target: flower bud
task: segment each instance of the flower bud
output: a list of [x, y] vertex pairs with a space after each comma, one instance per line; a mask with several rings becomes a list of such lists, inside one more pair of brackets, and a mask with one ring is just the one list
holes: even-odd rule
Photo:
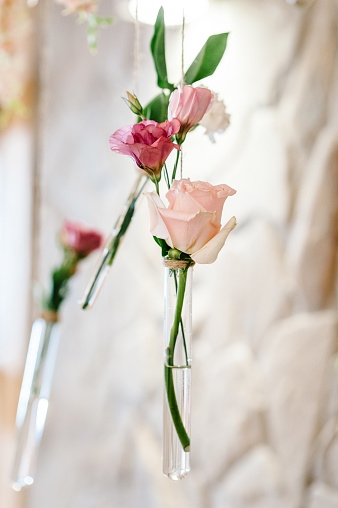
[[127, 95], [127, 99], [124, 99], [131, 111], [135, 114], [142, 117], [144, 116], [143, 113], [143, 109], [141, 105], [136, 96], [133, 95], [127, 91], [126, 93]]
[[168, 110], [168, 119], [171, 120], [175, 118], [179, 121], [181, 126], [177, 136], [177, 140], [180, 145], [184, 142], [187, 132], [197, 125], [211, 106], [213, 101], [214, 95], [209, 89], [202, 87], [193, 88], [193, 86], [185, 85], [182, 90], [179, 88], [172, 93], [169, 103]]

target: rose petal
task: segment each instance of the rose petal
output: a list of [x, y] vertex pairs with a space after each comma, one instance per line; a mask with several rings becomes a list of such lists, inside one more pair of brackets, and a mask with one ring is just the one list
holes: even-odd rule
[[230, 232], [235, 228], [236, 224], [236, 218], [232, 217], [225, 226], [221, 229], [219, 233], [215, 236], [207, 243], [200, 249], [191, 255], [191, 258], [196, 262], [200, 264], [209, 264], [213, 263], [216, 259], [226, 240]]
[[200, 205], [199, 202], [194, 199], [190, 193], [184, 192], [180, 192], [172, 188], [167, 192], [166, 197], [169, 203], [168, 209], [173, 209], [177, 211], [181, 211], [184, 212], [188, 210], [192, 213], [196, 213], [201, 210], [203, 211], [207, 211], [207, 209]]
[[218, 233], [220, 227], [215, 226], [213, 222], [215, 213], [207, 211], [198, 211], [197, 213], [181, 212], [164, 208], [160, 208], [158, 211], [162, 217], [170, 236], [171, 242], [170, 246], [174, 247], [183, 252], [190, 254], [198, 250]]
[[234, 195], [236, 191], [230, 187], [224, 184], [214, 186], [207, 182], [196, 181], [192, 182], [188, 179], [184, 179], [180, 180], [174, 180], [172, 184], [171, 189], [167, 192], [166, 196], [169, 202], [169, 209], [184, 211], [188, 210], [192, 212], [200, 210], [217, 212], [214, 218], [214, 224], [220, 226], [223, 206], [225, 201], [228, 196]]
[[172, 248], [172, 244], [168, 230], [159, 212], [158, 208], [164, 208], [165, 206], [156, 192], [152, 192], [150, 193], [145, 193], [146, 197], [147, 197], [150, 217], [150, 231], [152, 235], [165, 240]]
[[215, 219], [216, 223], [220, 224], [221, 222], [222, 212], [225, 200], [230, 196], [234, 195], [236, 191], [230, 187], [226, 185], [219, 185], [213, 187], [213, 192], [206, 188], [205, 189], [198, 185], [196, 187], [190, 194], [197, 202], [207, 210], [212, 210], [216, 211], [216, 215]]
[[171, 95], [169, 104], [168, 109], [168, 120], [171, 121], [174, 119], [177, 109], [179, 103], [180, 95], [180, 88], [176, 89], [175, 89]]

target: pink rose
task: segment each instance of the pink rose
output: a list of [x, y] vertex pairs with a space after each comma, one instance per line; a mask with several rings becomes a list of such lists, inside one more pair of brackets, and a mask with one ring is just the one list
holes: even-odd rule
[[60, 242], [64, 248], [74, 251], [79, 257], [85, 257], [95, 250], [101, 246], [102, 242], [102, 235], [95, 231], [87, 228], [83, 225], [79, 223], [74, 222], [66, 221], [60, 234]]
[[177, 89], [172, 93], [169, 104], [168, 111], [168, 119], [171, 120], [175, 118], [179, 120], [181, 126], [177, 138], [181, 144], [184, 140], [188, 131], [199, 122], [211, 106], [213, 101], [213, 94], [209, 89], [200, 87], [194, 88], [192, 86], [186, 85], [183, 90]]
[[153, 172], [158, 180], [162, 167], [170, 153], [174, 148], [179, 149], [179, 146], [171, 141], [171, 136], [177, 133], [180, 127], [179, 120], [175, 120], [158, 123], [152, 120], [144, 120], [137, 124], [123, 127], [118, 130], [110, 137], [109, 141], [111, 150], [117, 153], [128, 155], [134, 159], [139, 168], [147, 172], [148, 176], [153, 176]]
[[171, 188], [166, 195], [169, 202], [167, 209], [156, 193], [147, 193], [150, 215], [150, 229], [153, 236], [164, 239], [169, 246], [190, 255], [192, 259], [198, 263], [207, 264], [215, 261], [229, 233], [236, 225], [236, 220], [234, 216], [221, 230], [221, 218], [223, 206], [227, 197], [236, 194], [235, 190], [226, 185], [220, 185], [214, 186], [206, 182], [192, 182], [188, 179], [183, 179], [179, 181], [174, 180]]

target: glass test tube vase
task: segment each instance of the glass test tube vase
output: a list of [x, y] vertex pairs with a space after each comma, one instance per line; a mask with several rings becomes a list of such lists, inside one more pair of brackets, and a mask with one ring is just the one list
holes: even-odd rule
[[172, 480], [178, 480], [184, 478], [190, 470], [191, 384], [191, 335], [192, 321], [191, 317], [192, 287], [192, 267], [194, 263], [190, 260], [186, 261], [165, 259], [164, 312], [164, 393], [163, 416], [163, 444], [162, 457], [163, 473]]
[[59, 329], [57, 313], [46, 311], [41, 318], [36, 320], [33, 324], [28, 348], [22, 383], [19, 399], [16, 418], [16, 436], [14, 458], [11, 479], [13, 489], [19, 491], [24, 487], [34, 483], [39, 447], [43, 433], [49, 404], [49, 397], [52, 381], [59, 340]]

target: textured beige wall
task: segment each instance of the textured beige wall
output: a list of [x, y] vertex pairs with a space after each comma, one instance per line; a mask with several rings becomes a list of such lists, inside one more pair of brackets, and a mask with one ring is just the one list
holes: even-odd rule
[[[191, 136], [184, 153], [184, 171], [193, 178], [232, 185], [239, 193], [227, 201], [224, 216], [236, 215], [239, 224], [214, 265], [195, 267], [194, 287], [193, 397], [192, 416], [192, 470], [187, 479], [173, 484], [161, 474], [162, 337], [162, 269], [160, 255], [149, 234], [147, 207], [142, 203], [95, 308], [85, 313], [76, 305], [96, 259], [86, 261], [73, 283], [70, 298], [63, 308], [62, 334], [46, 428], [41, 447], [37, 480], [27, 493], [26, 508], [173, 508], [336, 508], [338, 504], [338, 375], [335, 366], [337, 351], [335, 286], [336, 282], [338, 135], [337, 57], [338, 7], [337, 0], [318, 0], [307, 8], [295, 7], [282, 0], [214, 0], [208, 20], [186, 28], [186, 63], [209, 34], [231, 30], [226, 57], [213, 77], [204, 83], [224, 97], [232, 117], [231, 128], [212, 145], [198, 128]], [[100, 33], [98, 56], [89, 56], [84, 39], [84, 29], [69, 18], [60, 18], [59, 9], [51, 4], [46, 21], [46, 100], [43, 115], [43, 149], [40, 162], [42, 199], [39, 274], [45, 284], [51, 267], [59, 258], [54, 236], [64, 217], [77, 218], [108, 232], [136, 175], [132, 162], [109, 151], [108, 137], [116, 128], [134, 121], [120, 97], [135, 87], [133, 68], [134, 27], [120, 19], [116, 25]], [[149, 55], [150, 27], [141, 26], [139, 96], [144, 103], [156, 93], [154, 72]], [[180, 79], [180, 30], [170, 30], [167, 38], [170, 78]]]

